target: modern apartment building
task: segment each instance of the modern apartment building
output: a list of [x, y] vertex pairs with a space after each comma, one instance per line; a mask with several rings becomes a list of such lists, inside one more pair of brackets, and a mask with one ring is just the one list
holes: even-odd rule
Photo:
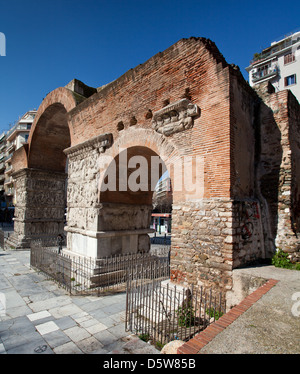
[[171, 229], [172, 213], [171, 215], [172, 207], [172, 190], [171, 179], [167, 171], [161, 178], [158, 182], [153, 193], [153, 201], [152, 199], [153, 209], [151, 219], [151, 228], [155, 229], [156, 232], [161, 233], [171, 233]]
[[254, 57], [250, 64], [246, 69], [249, 74], [249, 82], [250, 86], [256, 86], [268, 80], [274, 87], [276, 92], [286, 89], [290, 89], [300, 103], [300, 31], [298, 31], [278, 41], [275, 41], [271, 43], [270, 47], [264, 49], [259, 53], [255, 53]]
[[[2, 197], [4, 192], [4, 188], [5, 170], [5, 162], [4, 162], [6, 155], [6, 132], [3, 132], [0, 136], [0, 196]], [[1, 203], [0, 205], [1, 207]]]
[[4, 187], [6, 199], [8, 205], [13, 205], [14, 201], [14, 191], [12, 175], [12, 167], [11, 162], [13, 154], [20, 147], [27, 142], [29, 135], [30, 130], [36, 114], [36, 110], [31, 110], [24, 114], [16, 123], [6, 134], [6, 154], [4, 159], [5, 163], [5, 174]]

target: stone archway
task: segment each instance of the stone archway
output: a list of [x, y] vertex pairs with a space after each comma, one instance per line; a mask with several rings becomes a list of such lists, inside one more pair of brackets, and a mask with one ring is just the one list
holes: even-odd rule
[[53, 242], [59, 234], [64, 234], [66, 199], [66, 189], [67, 175], [66, 171], [67, 159], [63, 151], [71, 145], [71, 133], [67, 116], [68, 111], [76, 106], [76, 101], [71, 91], [65, 88], [58, 88], [47, 96], [39, 108], [31, 130], [27, 147], [22, 149], [14, 155], [15, 160], [22, 154], [24, 167], [12, 174], [15, 182], [16, 198], [14, 233], [10, 240], [17, 248], [29, 247], [32, 239], [41, 239], [47, 242]]
[[66, 168], [66, 160], [67, 158], [63, 151], [63, 150], [71, 146], [71, 139], [69, 127], [67, 119], [67, 111], [62, 103], [55, 103], [46, 108], [46, 109], [40, 117], [33, 130], [29, 144], [28, 161], [28, 167], [34, 169], [44, 170], [64, 173]]
[[152, 232], [150, 226], [152, 207], [152, 198], [154, 189], [159, 179], [166, 170], [166, 166], [160, 156], [150, 148], [143, 146], [134, 146], [121, 150], [116, 157], [112, 159], [105, 171], [103, 171], [99, 186], [99, 204], [98, 231], [106, 233], [99, 240], [102, 254], [112, 254], [146, 252], [150, 251], [150, 240], [148, 233]]
[[[68, 224], [66, 228], [68, 235], [68, 248], [70, 252], [96, 258], [122, 253], [146, 252], [151, 248], [148, 233], [152, 232], [150, 224], [153, 191], [158, 180], [166, 169], [180, 157], [174, 145], [152, 130], [131, 128], [126, 131], [114, 142], [110, 133], [97, 136], [83, 143], [65, 150], [69, 160], [68, 199]], [[109, 182], [113, 183], [108, 188], [104, 188]], [[125, 177], [120, 179], [120, 172]]]

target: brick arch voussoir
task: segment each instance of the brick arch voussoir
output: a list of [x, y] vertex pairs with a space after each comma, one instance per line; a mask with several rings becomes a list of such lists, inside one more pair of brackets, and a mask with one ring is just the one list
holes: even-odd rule
[[[59, 87], [48, 94], [39, 107], [35, 117], [35, 119], [31, 127], [31, 128], [28, 140], [29, 150], [30, 150], [33, 137], [36, 128], [41, 117], [46, 110], [51, 106], [58, 103], [63, 105], [67, 113], [76, 107], [77, 103], [72, 91], [64, 87]], [[73, 143], [74, 133], [71, 123], [68, 120], [69, 131], [70, 129], [71, 144]]]
[[[110, 148], [106, 150], [104, 154], [106, 167], [110, 166], [108, 165], [106, 157], [108, 157], [108, 162], [114, 159], [124, 150], [133, 147], [145, 147], [150, 149], [156, 153], [161, 158], [170, 174], [171, 176], [171, 164], [175, 165], [177, 160], [182, 157], [180, 150], [174, 144], [171, 139], [167, 139], [162, 135], [157, 133], [153, 130], [140, 128], [142, 129], [128, 129], [124, 131], [122, 135], [118, 137]], [[105, 170], [101, 170], [98, 185], [99, 189], [98, 192], [98, 201], [101, 202], [101, 191], [100, 187], [103, 181], [105, 174]]]
[[106, 154], [114, 158], [120, 153], [120, 150], [137, 146], [138, 147], [143, 146], [152, 150], [163, 160], [167, 167], [175, 160], [181, 156], [181, 152], [171, 140], [153, 130], [140, 128], [138, 129], [128, 128], [130, 129], [125, 130], [123, 134], [116, 139], [111, 148], [106, 151]]

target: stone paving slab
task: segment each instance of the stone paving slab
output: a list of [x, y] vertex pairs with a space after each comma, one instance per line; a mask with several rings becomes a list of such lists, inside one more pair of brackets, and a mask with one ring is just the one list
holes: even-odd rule
[[69, 328], [76, 326], [77, 324], [75, 320], [69, 316], [65, 316], [67, 317], [61, 317], [63, 318], [56, 319], [56, 323], [62, 331]]
[[39, 312], [27, 315], [28, 319], [31, 321], [33, 321], [46, 318], [46, 317], [50, 317], [51, 315], [52, 314], [47, 311], [43, 311]]
[[139, 353], [156, 354], [160, 352], [153, 347], [142, 341], [132, 334], [125, 331], [125, 319], [126, 297], [125, 293], [97, 297], [91, 296], [71, 296], [63, 289], [40, 273], [30, 268], [29, 262], [30, 258], [29, 251], [4, 251], [0, 249], [0, 295], [5, 296], [5, 311], [1, 310], [0, 319], [0, 354], [134, 354]]
[[43, 335], [59, 330], [59, 328], [54, 321], [50, 321], [43, 323], [35, 326], [35, 327], [40, 334]]
[[[29, 251], [4, 251], [0, 250], [0, 302], [5, 296], [5, 309], [0, 309], [0, 354], [148, 354], [160, 353], [154, 347], [142, 341], [135, 336], [125, 331], [125, 312], [126, 294], [118, 294], [98, 297], [90, 296], [71, 296], [53, 282], [46, 279], [44, 275], [31, 269], [29, 265]], [[294, 294], [300, 292], [300, 272], [266, 266], [262, 268], [239, 269], [238, 272], [268, 279], [274, 278], [279, 282], [266, 294], [211, 340], [205, 341], [200, 353], [300, 353], [300, 317], [290, 312], [297, 301], [292, 298]]]

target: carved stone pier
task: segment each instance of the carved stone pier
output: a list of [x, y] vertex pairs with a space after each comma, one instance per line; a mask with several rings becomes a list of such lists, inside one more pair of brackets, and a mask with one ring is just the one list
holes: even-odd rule
[[66, 179], [67, 175], [64, 173], [46, 171], [27, 168], [19, 171], [13, 174], [17, 196], [14, 221], [14, 233], [10, 238], [11, 244], [17, 248], [29, 248], [31, 240], [40, 239], [48, 241], [57, 239], [58, 234], [64, 234], [66, 199]]

